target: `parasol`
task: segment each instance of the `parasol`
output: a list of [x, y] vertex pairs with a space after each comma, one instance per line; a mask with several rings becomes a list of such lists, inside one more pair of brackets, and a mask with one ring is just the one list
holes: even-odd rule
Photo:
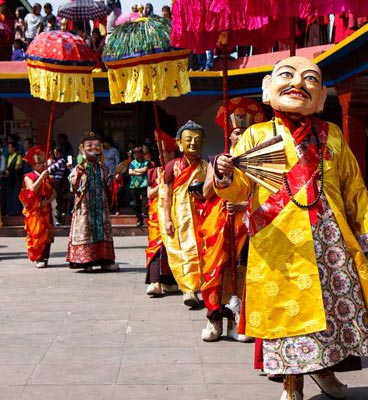
[[91, 0], [75, 0], [75, 1], [67, 3], [59, 7], [57, 13], [58, 17], [63, 18], [74, 21], [82, 21], [91, 20], [104, 17], [108, 15], [112, 10], [102, 2]]
[[115, 20], [114, 25], [115, 26], [117, 26], [125, 23], [133, 21], [140, 17], [140, 14], [137, 12], [131, 12], [133, 13], [126, 14], [122, 14]]
[[29, 46], [26, 53], [26, 58], [30, 87], [31, 95], [47, 101], [52, 101], [51, 113], [50, 114], [47, 141], [47, 155], [50, 148], [51, 136], [54, 114], [55, 102], [79, 102], [88, 103], [94, 101], [94, 95], [92, 75], [92, 71], [96, 63], [95, 53], [85, 44], [81, 38], [70, 33], [58, 31], [51, 31], [42, 33], [36, 36]]
[[141, 17], [131, 22], [127, 22], [117, 27], [109, 38], [109, 42], [105, 46], [102, 59], [108, 69], [108, 75], [111, 103], [114, 104], [122, 102], [129, 103], [140, 101], [153, 101], [156, 126], [155, 138], [159, 149], [161, 166], [164, 166], [157, 105], [157, 101], [166, 99], [168, 97], [177, 97], [190, 91], [190, 85], [188, 71], [188, 60], [189, 50], [176, 50], [170, 44], [171, 23], [167, 18], [155, 17]]

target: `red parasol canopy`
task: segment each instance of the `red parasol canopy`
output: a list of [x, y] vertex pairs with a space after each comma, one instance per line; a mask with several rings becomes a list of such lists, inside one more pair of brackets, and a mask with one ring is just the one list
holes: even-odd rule
[[94, 101], [94, 95], [92, 75], [92, 71], [96, 64], [96, 57], [93, 51], [85, 44], [81, 38], [70, 33], [59, 31], [52, 31], [39, 34], [31, 43], [26, 52], [26, 58], [31, 94], [36, 97], [53, 102], [49, 120], [49, 126], [47, 142], [47, 155], [50, 147], [52, 129], [54, 114], [54, 102], [81, 102], [88, 103]]

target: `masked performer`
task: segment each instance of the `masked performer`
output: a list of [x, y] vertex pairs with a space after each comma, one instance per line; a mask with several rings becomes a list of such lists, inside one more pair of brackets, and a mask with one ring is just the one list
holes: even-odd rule
[[189, 121], [177, 131], [177, 142], [180, 150], [184, 155], [166, 164], [164, 177], [165, 185], [165, 197], [164, 206], [165, 210], [166, 246], [169, 264], [178, 285], [183, 294], [183, 303], [191, 308], [199, 305], [199, 300], [196, 293], [200, 288], [200, 276], [199, 253], [197, 243], [197, 234], [199, 226], [200, 208], [204, 199], [198, 189], [205, 180], [207, 168], [207, 162], [200, 157], [204, 142], [204, 128], [193, 121]]
[[250, 238], [247, 278], [246, 334], [263, 339], [264, 372], [286, 375], [282, 399], [303, 399], [303, 374], [309, 373], [325, 394], [338, 399], [347, 397], [347, 388], [334, 376], [334, 370], [349, 370], [359, 367], [359, 356], [368, 356], [368, 316], [367, 312], [368, 294], [368, 195], [356, 160], [337, 126], [311, 116], [323, 109], [327, 91], [322, 82], [321, 70], [313, 62], [302, 57], [291, 57], [276, 63], [271, 75], [265, 77], [263, 83], [263, 100], [274, 109], [275, 118], [271, 121], [255, 125], [248, 129], [238, 143], [235, 154], [240, 154], [277, 135], [282, 137], [287, 158], [286, 171], [279, 189], [276, 193], [271, 193], [264, 186], [254, 182], [241, 170], [235, 167], [230, 156], [222, 155], [217, 158], [215, 166], [215, 183], [218, 194], [232, 202], [250, 199], [246, 222]]
[[[253, 341], [253, 338], [238, 333], [238, 325], [240, 313], [240, 302], [245, 280], [246, 256], [240, 259], [241, 252], [245, 250], [246, 230], [243, 220], [246, 202], [234, 203], [227, 202], [215, 194], [213, 187], [213, 169], [212, 164], [215, 158], [211, 156], [207, 171], [203, 194], [206, 199], [204, 215], [204, 221], [200, 229], [199, 234], [202, 239], [202, 270], [203, 280], [201, 291], [204, 302], [208, 310], [207, 315], [208, 320], [206, 328], [202, 330], [202, 341], [216, 341], [223, 333], [223, 318], [227, 318], [227, 336], [239, 341]], [[244, 97], [232, 98], [228, 103], [231, 153], [246, 128], [254, 123], [264, 122], [266, 118], [264, 111], [257, 101]], [[218, 111], [215, 122], [224, 128], [225, 124], [225, 107], [221, 106]]]
[[69, 176], [72, 192], [75, 193], [75, 200], [68, 245], [67, 258], [71, 268], [85, 269], [86, 271], [91, 272], [94, 266], [100, 266], [102, 270], [109, 271], [116, 271], [120, 268], [114, 263], [115, 257], [111, 226], [107, 193], [108, 168], [101, 164], [102, 148], [102, 141], [100, 137], [93, 132], [87, 131], [82, 138], [80, 142], [80, 151], [83, 157], [83, 161], [75, 167]]
[[23, 214], [25, 218], [26, 243], [28, 256], [31, 261], [36, 262], [35, 267], [40, 268], [47, 267], [50, 251], [53, 233], [52, 217], [51, 212], [51, 201], [55, 198], [56, 194], [52, 187], [52, 183], [49, 178], [49, 173], [46, 167], [45, 149], [41, 146], [32, 146], [23, 158], [34, 170], [24, 175], [23, 186], [19, 194], [19, 198], [23, 205]]
[[[172, 293], [177, 292], [178, 288], [169, 266], [166, 249], [164, 244], [166, 236], [165, 226], [164, 205], [164, 171], [162, 167], [157, 167], [148, 170], [148, 197], [149, 201], [148, 224], [148, 246], [146, 250], [147, 269], [146, 282], [149, 285], [147, 289], [147, 294], [153, 296], [158, 296], [164, 293]], [[160, 134], [161, 138], [164, 162], [166, 164], [175, 158], [175, 154], [178, 149], [174, 138], [161, 131]]]

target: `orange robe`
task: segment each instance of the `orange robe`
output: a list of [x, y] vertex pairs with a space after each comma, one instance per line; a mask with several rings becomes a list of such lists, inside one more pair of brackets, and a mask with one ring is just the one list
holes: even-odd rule
[[[41, 201], [50, 199], [53, 194], [53, 190], [51, 184], [45, 179], [37, 193], [26, 188], [24, 183], [19, 195], [19, 198], [23, 205], [23, 214], [25, 217], [25, 230], [27, 234], [26, 241], [26, 245], [29, 259], [32, 261], [37, 261], [44, 258], [43, 255], [46, 245], [51, 243], [52, 228], [51, 215], [51, 205], [40, 206]], [[39, 175], [34, 172], [31, 172], [25, 175], [34, 182], [38, 179]]]
[[[232, 222], [227, 210], [225, 201], [216, 195], [215, 197], [207, 201], [205, 212], [205, 219], [200, 229], [199, 234], [202, 240], [202, 254], [201, 261], [203, 281], [201, 287], [201, 291], [204, 303], [209, 311], [221, 308], [224, 288], [224, 277], [225, 269], [229, 269], [236, 268], [235, 265], [246, 240], [246, 229], [242, 218], [245, 213], [239, 212], [235, 213]], [[243, 284], [239, 287], [240, 291], [236, 290], [237, 293], [231, 293], [241, 297], [241, 293], [244, 283], [244, 273], [243, 276]], [[233, 251], [234, 256], [232, 260], [231, 251]], [[233, 224], [233, 232], [231, 232], [232, 226]], [[230, 243], [235, 239], [235, 243]], [[232, 245], [236, 247], [232, 250]]]

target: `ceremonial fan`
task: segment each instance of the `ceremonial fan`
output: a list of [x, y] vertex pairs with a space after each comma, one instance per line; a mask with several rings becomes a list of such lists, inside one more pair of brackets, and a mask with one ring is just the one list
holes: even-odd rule
[[255, 182], [263, 186], [272, 193], [276, 193], [279, 189], [283, 182], [283, 176], [285, 172], [287, 159], [284, 150], [284, 142], [280, 134], [279, 135], [260, 144], [240, 155], [232, 158], [233, 165], [245, 172], [246, 175]]

